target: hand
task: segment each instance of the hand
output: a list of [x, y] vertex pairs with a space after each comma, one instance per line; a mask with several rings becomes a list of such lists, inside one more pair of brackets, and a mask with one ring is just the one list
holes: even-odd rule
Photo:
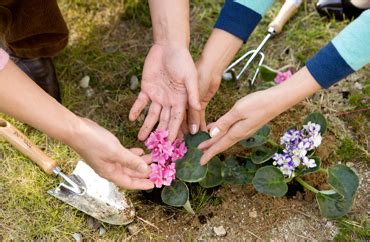
[[213, 157], [219, 153], [224, 151], [239, 141], [253, 135], [256, 131], [273, 118], [275, 117], [274, 106], [272, 101], [265, 91], [260, 91], [248, 95], [237, 102], [231, 110], [214, 123], [210, 124], [208, 128], [210, 129], [210, 134], [212, 138], [200, 144], [199, 148], [205, 151], [201, 159], [201, 164], [204, 165]]
[[198, 85], [197, 78], [197, 72], [194, 63], [190, 54], [186, 47], [178, 47], [171, 45], [155, 44], [150, 50], [145, 61], [141, 85], [141, 91], [130, 112], [129, 119], [132, 121], [136, 120], [144, 108], [151, 102], [148, 114], [140, 131], [138, 137], [141, 140], [145, 140], [148, 136], [158, 121], [159, 121], [158, 129], [169, 129], [169, 138], [172, 142], [177, 135], [184, 117], [187, 104], [195, 110], [200, 110]]
[[143, 150], [137, 148], [129, 150], [125, 149], [114, 135], [91, 120], [82, 118], [79, 126], [78, 137], [73, 137], [73, 144], [70, 144], [93, 169], [96, 173], [121, 187], [128, 189], [135, 189], [146, 190], [154, 188], [154, 184], [147, 178], [150, 172], [150, 168], [147, 163], [149, 163], [150, 159], [139, 156], [143, 154]]
[[229, 112], [228, 112], [217, 121], [209, 125], [211, 139], [204, 142], [199, 145], [200, 149], [205, 150], [200, 162], [204, 165], [214, 156], [230, 147], [239, 141], [252, 135], [265, 124], [281, 113], [293, 106], [300, 101], [316, 92], [320, 87], [306, 67], [304, 67], [283, 83], [263, 91], [259, 91], [248, 95], [237, 102]]

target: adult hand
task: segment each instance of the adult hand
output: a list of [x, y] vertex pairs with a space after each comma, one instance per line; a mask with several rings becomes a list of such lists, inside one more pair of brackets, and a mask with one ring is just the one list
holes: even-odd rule
[[78, 137], [74, 138], [70, 144], [93, 169], [96, 173], [121, 187], [128, 189], [136, 189], [145, 190], [152, 189], [155, 185], [147, 178], [150, 172], [150, 168], [147, 163], [150, 163], [150, 160], [140, 156], [144, 154], [143, 150], [138, 148], [129, 150], [125, 149], [114, 135], [94, 122], [88, 119], [81, 118], [78, 133]]
[[187, 48], [182, 46], [158, 44], [154, 44], [151, 48], [146, 58], [142, 76], [141, 91], [130, 112], [129, 119], [132, 121], [136, 120], [145, 107], [150, 103], [149, 111], [143, 125], [140, 130], [138, 137], [141, 140], [145, 140], [148, 136], [158, 121], [159, 121], [158, 129], [169, 129], [169, 138], [172, 142], [176, 137], [184, 117], [187, 104], [194, 110], [200, 110], [199, 98], [199, 94], [196, 68], [191, 56]]
[[291, 107], [297, 103], [320, 89], [319, 85], [308, 71], [306, 67], [304, 67], [285, 82], [269, 89], [252, 93], [241, 99], [234, 105], [232, 109], [223, 116], [216, 122], [209, 125], [211, 139], [204, 142], [199, 145], [200, 149], [205, 150], [200, 162], [202, 165], [206, 164], [212, 157], [227, 149], [239, 141], [253, 135], [258, 129], [278, 115]]

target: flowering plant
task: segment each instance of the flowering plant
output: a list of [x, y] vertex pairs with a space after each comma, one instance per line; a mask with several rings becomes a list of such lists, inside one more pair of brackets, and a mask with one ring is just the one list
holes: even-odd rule
[[[306, 118], [302, 129], [293, 128], [286, 131], [280, 140], [280, 146], [269, 138], [271, 128], [266, 125], [250, 137], [240, 142], [244, 147], [250, 149], [250, 155], [239, 157], [229, 157], [222, 161], [216, 156], [205, 166], [200, 166], [200, 159], [203, 152], [196, 147], [202, 142], [210, 138], [207, 133], [201, 132], [195, 135], [185, 135], [185, 144], [181, 141], [176, 141], [171, 146], [159, 138], [158, 133], [154, 135], [151, 140], [146, 142], [148, 148], [152, 150], [152, 157], [158, 161], [153, 171], [156, 175], [152, 179], [156, 182], [159, 175], [164, 186], [161, 195], [162, 201], [167, 204], [173, 206], [183, 207], [190, 212], [194, 213], [190, 206], [188, 183], [196, 183], [205, 188], [210, 188], [228, 184], [236, 184], [240, 185], [251, 183], [258, 192], [277, 197], [282, 197], [288, 192], [288, 183], [297, 182], [309, 191], [314, 192], [322, 215], [329, 218], [335, 218], [343, 216], [348, 213], [351, 208], [353, 199], [359, 184], [358, 176], [353, 170], [345, 165], [340, 164], [325, 169], [321, 167], [321, 161], [319, 157], [314, 155], [317, 147], [321, 144], [322, 136], [326, 130], [327, 126], [324, 116], [319, 113], [312, 113]], [[320, 191], [302, 179], [306, 174], [320, 172], [327, 175], [327, 183], [331, 186], [330, 190]], [[157, 166], [163, 164], [168, 167], [175, 163], [173, 171], [171, 166], [171, 172], [166, 173], [162, 170], [157, 172]], [[169, 147], [178, 147], [179, 151], [174, 152], [174, 148]], [[154, 151], [154, 146], [160, 149]], [[173, 164], [172, 157], [175, 156]]]

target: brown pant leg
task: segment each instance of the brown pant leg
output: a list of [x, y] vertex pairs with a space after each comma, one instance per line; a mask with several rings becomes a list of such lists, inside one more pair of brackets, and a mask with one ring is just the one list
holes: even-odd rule
[[68, 30], [65, 22], [58, 7], [56, 0], [0, 0], [0, 20], [4, 20], [0, 24], [0, 31], [3, 33], [7, 47], [18, 57], [27, 58], [50, 57], [54, 56], [66, 46], [68, 41]]

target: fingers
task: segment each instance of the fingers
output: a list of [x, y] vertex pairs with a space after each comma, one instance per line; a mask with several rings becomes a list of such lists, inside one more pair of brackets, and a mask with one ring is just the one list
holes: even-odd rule
[[143, 173], [138, 172], [122, 166], [121, 167], [122, 172], [126, 174], [128, 176], [135, 178], [148, 178], [148, 175]]
[[144, 154], [144, 150], [140, 148], [131, 148], [130, 151], [136, 155], [141, 156]]
[[146, 164], [151, 164], [152, 163], [152, 159], [150, 154], [148, 154], [140, 157], [145, 161]]
[[111, 180], [117, 185], [123, 188], [131, 190], [146, 190], [153, 189], [155, 184], [148, 179], [131, 177], [126, 174], [122, 172], [118, 173], [117, 171], [117, 175], [114, 176]]
[[208, 130], [207, 131], [207, 126], [205, 117], [206, 117], [205, 113], [205, 109], [204, 109], [200, 111], [200, 130], [203, 131], [207, 132]]
[[176, 138], [181, 125], [184, 118], [185, 112], [185, 107], [179, 106], [173, 106], [171, 110], [171, 115], [168, 130], [169, 128], [169, 139], [172, 143]]
[[210, 136], [213, 138], [219, 135], [224, 135], [234, 123], [235, 123], [240, 120], [236, 117], [235, 112], [232, 108], [231, 110], [224, 115], [213, 124], [210, 130]]
[[149, 136], [150, 132], [151, 132], [158, 121], [160, 115], [161, 109], [161, 105], [157, 103], [152, 103], [150, 106], [148, 113], [148, 114], [145, 119], [144, 123], [141, 128], [138, 135], [139, 140], [143, 141], [144, 140]]
[[145, 162], [143, 158], [133, 153], [126, 149], [123, 149], [122, 154], [121, 152], [120, 157], [116, 161], [125, 167], [143, 174], [147, 175], [149, 174], [151, 170], [147, 163]]
[[195, 76], [191, 76], [185, 80], [185, 85], [187, 90], [188, 98], [188, 102], [190, 107], [194, 109], [199, 111], [201, 108], [200, 100], [199, 87], [198, 79], [196, 75]]
[[159, 130], [167, 130], [170, 118], [171, 112], [171, 108], [169, 107], [163, 107], [160, 115], [160, 119], [158, 127]]
[[194, 135], [195, 134], [199, 131], [200, 121], [200, 111], [194, 110], [194, 109], [190, 107], [188, 111], [188, 126], [190, 133]]
[[140, 92], [138, 97], [132, 107], [129, 114], [129, 119], [130, 121], [134, 121], [138, 118], [140, 114], [143, 110], [148, 104], [149, 103], [149, 99], [146, 94], [145, 94], [142, 92]]

